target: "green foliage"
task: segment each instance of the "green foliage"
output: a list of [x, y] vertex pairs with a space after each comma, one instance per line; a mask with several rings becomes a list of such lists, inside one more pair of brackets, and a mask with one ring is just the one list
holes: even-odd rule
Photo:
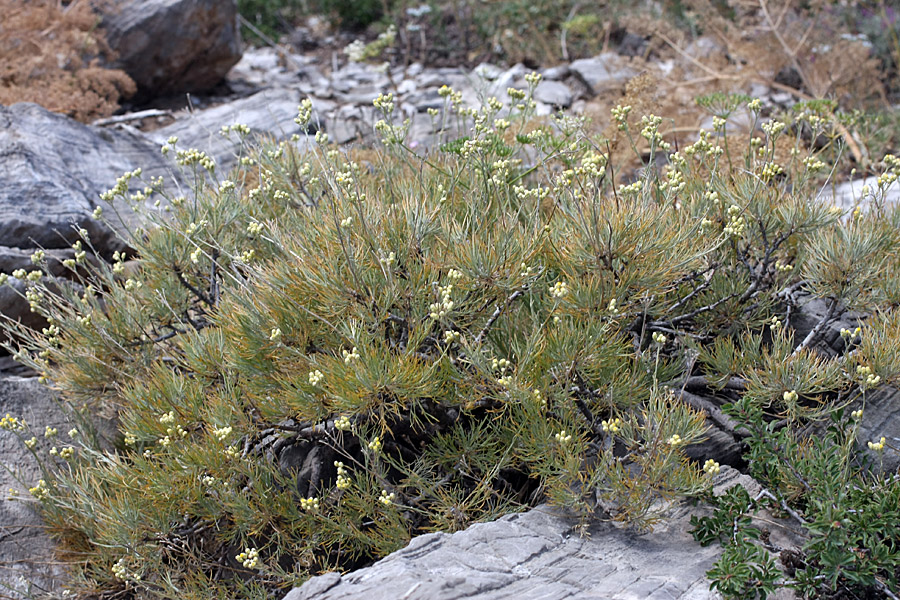
[[[830, 414], [831, 423], [824, 436], [800, 437], [788, 427], [778, 428], [756, 416], [750, 418], [741, 405], [734, 410], [754, 431], [751, 439], [752, 474], [767, 487], [754, 499], [738, 485], [713, 501], [715, 510], [711, 517], [692, 518], [694, 537], [703, 545], [720, 540], [726, 549], [709, 574], [715, 587], [728, 598], [767, 597], [778, 585], [793, 588], [805, 597], [828, 597], [837, 592], [862, 596], [868, 593], [897, 589], [900, 560], [897, 550], [898, 539], [895, 523], [900, 514], [900, 483], [895, 476], [874, 475], [861, 466], [854, 448], [860, 415], [855, 413], [848, 419], [841, 408]], [[775, 546], [751, 518], [763, 508], [790, 516], [802, 532], [804, 543], [799, 553]], [[774, 566], [772, 552], [779, 553], [790, 577], [787, 581]]]
[[[872, 341], [857, 355], [825, 359], [814, 353], [815, 334], [798, 342], [777, 317], [787, 312], [785, 289], [799, 286], [828, 295], [834, 307], [852, 298], [866, 308], [890, 288], [874, 267], [829, 270], [829, 256], [884, 257], [877, 270], [896, 264], [898, 235], [878, 223], [897, 217], [883, 209], [851, 214], [809, 201], [813, 185], [806, 163], [776, 164], [774, 146], [786, 130], [766, 123], [767, 136], [729, 159], [709, 134], [677, 154], [660, 133], [661, 119], [647, 115], [635, 136], [624, 108], [617, 108], [619, 127], [645, 165], [637, 172], [623, 170], [575, 119], [536, 120], [530, 95], [540, 78], [529, 76], [530, 89], [506, 107], [495, 101], [471, 110], [448, 90], [443, 113], [471, 126], [463, 139], [444, 132], [431, 153], [416, 156], [405, 144], [406, 125], [395, 120], [391, 96], [376, 99], [383, 146], [376, 150], [337, 150], [321, 132], [308, 144], [250, 139], [244, 126], [229, 127], [241, 166], [223, 175], [204, 153], [167, 144], [166, 152], [195, 177], [191, 197], [167, 197], [158, 181], [136, 194], [127, 188], [140, 174], [128, 174], [107, 196], [127, 205], [157, 192], [162, 205], [128, 241], [134, 254], [91, 263], [86, 233], [68, 267], [70, 280], [35, 271], [27, 299], [51, 323], [42, 333], [8, 325], [18, 335], [14, 351], [72, 404], [115, 412], [122, 437], [98, 440], [83, 426], [64, 452], [50, 453], [18, 419], [3, 425], [29, 442], [45, 466], [42, 482], [31, 490], [45, 520], [77, 562], [72, 587], [77, 593], [188, 598], [272, 596], [318, 572], [351, 569], [391, 552], [422, 531], [453, 530], [546, 500], [586, 517], [602, 507], [602, 516], [642, 529], [651, 527], [668, 500], [702, 493], [717, 465], [691, 463], [683, 449], [704, 436], [704, 416], [678, 399], [684, 376], [697, 374], [717, 383], [739, 376], [745, 389], [731, 411], [750, 431], [752, 469], [777, 498], [806, 499], [809, 523], [833, 510], [812, 500], [846, 495], [845, 512], [881, 502], [843, 468], [822, 462], [834, 446], [845, 466], [859, 453], [836, 432], [813, 448], [798, 428], [835, 410], [851, 396], [897, 376]], [[739, 573], [722, 564], [712, 575], [725, 593], [770, 590], [773, 570], [765, 554], [744, 542], [727, 548]], [[874, 518], [863, 541], [874, 542], [852, 585], [866, 587], [886, 577], [893, 547]], [[820, 565], [808, 584], [829, 570], [835, 545], [815, 537], [806, 551]], [[886, 315], [883, 345], [893, 351], [900, 334]], [[706, 526], [706, 539], [727, 538], [721, 524]], [[303, 103], [297, 122], [306, 125], [312, 105]], [[664, 172], [651, 167], [663, 152], [669, 163]], [[781, 456], [801, 457], [808, 462], [787, 467]]]

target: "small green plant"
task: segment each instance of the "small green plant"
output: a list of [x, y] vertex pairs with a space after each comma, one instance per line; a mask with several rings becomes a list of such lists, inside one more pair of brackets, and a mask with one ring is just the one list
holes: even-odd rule
[[[813, 351], [819, 333], [846, 303], [865, 308], [897, 296], [890, 276], [897, 263], [896, 215], [877, 203], [870, 213], [851, 213], [810, 200], [813, 170], [800, 151], [781, 164], [775, 150], [792, 129], [776, 121], [729, 166], [718, 140], [709, 133], [677, 153], [661, 132], [662, 119], [617, 106], [613, 119], [643, 165], [640, 171], [621, 169], [580, 118], [535, 119], [531, 94], [541, 78], [530, 74], [528, 90], [509, 89], [510, 104], [490, 97], [481, 108], [466, 107], [457, 91], [443, 88], [444, 108], [430, 113], [442, 132], [434, 151], [418, 156], [405, 143], [409, 123], [396, 119], [391, 95], [377, 97], [379, 149], [347, 151], [331, 146], [321, 131], [309, 145], [251, 139], [244, 125], [223, 128], [235, 141], [240, 167], [224, 175], [202, 150], [179, 148], [174, 138], [163, 147], [194, 179], [190, 197], [168, 196], [160, 180], [132, 191], [141, 173], [127, 173], [104, 198], [126, 208], [158, 193], [160, 206], [127, 241], [133, 250], [110, 263], [90, 260], [91, 239], [82, 231], [66, 280], [51, 275], [42, 252], [34, 253], [35, 271], [12, 274], [31, 283], [25, 296], [49, 324], [42, 332], [7, 324], [18, 338], [11, 350], [76, 408], [113, 411], [121, 436], [103, 441], [82, 426], [62, 453], [14, 415], [3, 423], [43, 460], [43, 479], [31, 483], [33, 500], [73, 561], [72, 592], [88, 595], [187, 598], [275, 596], [320, 571], [353, 569], [401, 547], [416, 533], [457, 529], [547, 500], [585, 519], [596, 513], [641, 529], [651, 528], [667, 501], [703, 493], [718, 464], [689, 462], [683, 450], [704, 437], [704, 416], [680, 400], [681, 381], [690, 374], [716, 381], [742, 374], [746, 389], [734, 413], [751, 427], [769, 427], [773, 412], [793, 424], [825, 415], [846, 401], [843, 390], [894, 381], [887, 350], [896, 353], [897, 323], [863, 352], [827, 361]], [[808, 337], [795, 344], [788, 333], [772, 333], [788, 311], [783, 291], [801, 285], [829, 300], [834, 309]], [[771, 569], [763, 554], [746, 544], [729, 551], [750, 569], [727, 590], [769, 589]], [[776, 465], [757, 444], [753, 460], [770, 472]], [[303, 102], [296, 121], [302, 129], [311, 120], [312, 102]], [[885, 183], [900, 169], [896, 159], [886, 158]], [[830, 265], [836, 256], [854, 259], [847, 269]], [[664, 171], [652, 167], [663, 154], [669, 161]], [[851, 505], [873, 500], [864, 489]], [[709, 540], [724, 529], [707, 525]]]

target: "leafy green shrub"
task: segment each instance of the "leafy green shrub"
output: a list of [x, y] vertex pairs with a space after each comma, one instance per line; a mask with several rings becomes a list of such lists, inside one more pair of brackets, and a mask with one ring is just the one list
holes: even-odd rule
[[[862, 385], [896, 382], [898, 375], [884, 353], [900, 335], [896, 321], [885, 321], [886, 339], [854, 355], [824, 360], [814, 352], [815, 336], [840, 307], [896, 303], [897, 240], [897, 212], [880, 205], [883, 188], [874, 189], [871, 211], [849, 213], [810, 200], [812, 176], [826, 167], [778, 122], [764, 123], [765, 136], [728, 160], [711, 134], [672, 155], [655, 116], [636, 119], [625, 106], [614, 110], [617, 132], [645, 163], [637, 173], [620, 170], [606, 140], [588, 137], [579, 119], [535, 120], [529, 92], [512, 90], [512, 107], [491, 99], [480, 110], [463, 107], [460, 95], [445, 87], [444, 117], [473, 125], [466, 137], [438, 140], [440, 149], [419, 157], [405, 146], [407, 123], [396, 123], [390, 96], [376, 98], [382, 149], [346, 151], [329, 146], [323, 132], [309, 145], [252, 139], [246, 126], [230, 126], [242, 166], [224, 176], [205, 153], [168, 143], [164, 150], [195, 176], [191, 197], [166, 197], [159, 182], [130, 193], [137, 172], [125, 175], [107, 197], [128, 204], [159, 192], [164, 204], [128, 242], [135, 252], [109, 264], [89, 262], [90, 239], [78, 243], [70, 282], [39, 271], [13, 274], [34, 282], [27, 297], [50, 324], [42, 333], [18, 328], [17, 358], [31, 365], [74, 406], [116, 411], [122, 437], [107, 443], [82, 425], [62, 450], [32, 436], [31, 426], [11, 416], [1, 424], [22, 437], [44, 465], [44, 478], [30, 490], [49, 526], [73, 558], [73, 590], [83, 595], [190, 598], [271, 597], [323, 570], [355, 568], [398, 548], [419, 532], [456, 529], [546, 500], [588, 518], [601, 505], [606, 516], [642, 529], [653, 525], [664, 500], [704, 493], [717, 462], [690, 463], [683, 449], [703, 437], [704, 418], [678, 399], [684, 376], [746, 377], [746, 392], [734, 411], [756, 432], [787, 415], [792, 427], [826, 415]], [[776, 326], [789, 307], [781, 290], [801, 285], [831, 301], [834, 309], [809, 337], [796, 344]], [[774, 160], [782, 142], [799, 150], [783, 165]], [[882, 380], [859, 384], [857, 363]], [[900, 169], [900, 162], [888, 157], [884, 186]], [[310, 118], [311, 104], [304, 102], [297, 119], [303, 127]], [[667, 169], [654, 169], [660, 153], [670, 155]], [[784, 486], [772, 485], [771, 495], [788, 500]], [[833, 126], [819, 119], [810, 125], [820, 132]], [[878, 490], [863, 486], [858, 504]], [[745, 561], [764, 558], [744, 547]]]

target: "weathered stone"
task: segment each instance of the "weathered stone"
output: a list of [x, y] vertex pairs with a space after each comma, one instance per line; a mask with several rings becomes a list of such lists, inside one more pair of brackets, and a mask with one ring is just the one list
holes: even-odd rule
[[[37, 313], [31, 311], [29, 303], [24, 296], [27, 288], [25, 281], [10, 277], [5, 285], [0, 286], [0, 319], [8, 319], [34, 329], [48, 326], [46, 320]], [[7, 335], [4, 330], [0, 330], [0, 342], [8, 340]], [[0, 349], [0, 354], [6, 353], [5, 349]]]
[[503, 69], [495, 65], [488, 63], [481, 63], [472, 70], [472, 73], [486, 80], [495, 80], [503, 71]]
[[[169, 176], [170, 168], [160, 155], [158, 146], [150, 142], [140, 133], [130, 129], [105, 129], [83, 125], [62, 115], [52, 113], [35, 104], [22, 103], [0, 108], [0, 193], [0, 238], [5, 246], [20, 248], [66, 248], [78, 239], [77, 229], [86, 229], [94, 246], [104, 254], [125, 246], [112, 229], [91, 216], [96, 206], [105, 204], [98, 197], [108, 190], [124, 172], [143, 167], [144, 177]], [[107, 210], [110, 226], [123, 233], [137, 223], [137, 218], [128, 211], [121, 212], [121, 221]]]
[[[495, 600], [515, 598], [519, 600], [603, 599], [608, 600], [667, 599], [696, 600], [718, 598], [710, 589], [705, 574], [722, 552], [717, 545], [702, 547], [689, 535], [689, 516], [706, 508], [670, 507], [667, 518], [650, 533], [642, 535], [606, 522], [595, 521], [580, 535], [574, 520], [545, 505], [524, 513], [509, 515], [493, 522], [477, 524], [455, 534], [435, 533], [414, 538], [407, 546], [367, 568], [343, 575], [331, 572], [314, 578], [289, 593], [284, 600], [373, 600], [403, 598], [410, 600], [440, 600], [444, 599]], [[736, 484], [745, 485], [754, 496], [760, 488], [752, 479], [724, 466], [714, 489], [717, 494]]]
[[[31, 259], [34, 250], [0, 246], [0, 273], [11, 273], [18, 269], [32, 270], [37, 268]], [[70, 248], [45, 251], [47, 269], [55, 276], [65, 275], [68, 271], [63, 265], [62, 260], [74, 258], [74, 250]]]
[[[796, 293], [791, 300], [796, 309], [791, 315], [789, 325], [794, 328], [794, 338], [795, 344], [800, 344], [809, 334], [828, 314], [828, 301], [806, 294]], [[812, 344], [818, 351], [829, 357], [836, 356], [844, 352], [846, 342], [840, 335], [841, 329], [853, 330], [860, 325], [865, 318], [864, 314], [846, 311], [838, 314], [823, 327]]]
[[232, 91], [240, 93], [258, 91], [262, 88], [275, 87], [289, 87], [303, 83], [311, 87], [328, 83], [315, 66], [311, 65], [308, 57], [288, 53], [268, 47], [263, 47], [246, 50], [239, 62], [227, 72], [226, 80]]
[[425, 111], [429, 108], [439, 109], [443, 107], [445, 103], [444, 98], [439, 95], [437, 88], [432, 88], [412, 93], [407, 98], [408, 102], [416, 106], [419, 111]]
[[[249, 97], [201, 111], [197, 111], [168, 126], [153, 131], [149, 136], [161, 145], [171, 136], [178, 137], [178, 148], [195, 148], [205, 151], [216, 160], [218, 174], [223, 176], [236, 165], [235, 148], [238, 141], [237, 133], [226, 137], [220, 134], [221, 127], [236, 124], [245, 124], [256, 134], [264, 134], [283, 139], [301, 131], [294, 121], [301, 96], [297, 89], [279, 88], [260, 92]], [[321, 115], [314, 114], [313, 123], [321, 119]]]
[[[754, 117], [748, 110], [738, 110], [729, 115], [725, 122], [725, 131], [727, 135], [744, 134], [750, 134], [755, 121]], [[714, 118], [711, 114], [701, 122], [700, 128], [710, 131], [714, 130]]]
[[[897, 387], [884, 385], [866, 393], [864, 408], [857, 435], [857, 444], [860, 450], [869, 456], [876, 471], [889, 474], [898, 472], [900, 466], [900, 431], [900, 391]], [[867, 442], [878, 442], [882, 436], [887, 439], [883, 451], [874, 451], [868, 448]], [[862, 398], [846, 410], [853, 410], [863, 408]]]
[[547, 68], [541, 71], [544, 80], [551, 81], [555, 81], [560, 80], [566, 77], [570, 74], [570, 69], [568, 64], [564, 64], [553, 67]]
[[605, 90], [619, 88], [626, 82], [638, 74], [636, 70], [629, 66], [627, 60], [612, 52], [607, 52], [591, 58], [577, 60], [571, 63], [570, 67], [572, 71], [578, 75], [589, 88], [591, 93], [595, 95]]
[[370, 104], [366, 106], [341, 106], [325, 119], [326, 126], [325, 128], [329, 135], [330, 139], [336, 143], [341, 144], [356, 140], [360, 140], [372, 135], [372, 127], [375, 121], [375, 109]]
[[237, 0], [119, 0], [104, 12], [101, 25], [105, 29], [108, 42], [117, 55], [116, 66], [124, 70], [137, 83], [140, 96], [151, 97], [209, 90], [221, 81], [227, 72], [241, 57], [240, 31], [237, 25]]
[[566, 108], [570, 106], [573, 98], [571, 90], [564, 84], [557, 81], [551, 81], [541, 81], [536, 88], [534, 94], [534, 100], [541, 102], [557, 107]]
[[[853, 180], [825, 188], [817, 197], [821, 201], [835, 205], [845, 210], [849, 210], [858, 205], [866, 206], [873, 202], [873, 193], [878, 190], [877, 177], [872, 177]], [[887, 205], [900, 203], [900, 183], [895, 182], [884, 190], [883, 196], [879, 195], [880, 201]], [[863, 186], [868, 186], [869, 190], [868, 194], [863, 195]]]
[[[39, 592], [51, 592], [58, 589], [65, 581], [66, 569], [53, 556], [55, 546], [45, 531], [43, 523], [34, 509], [34, 500], [28, 492], [28, 488], [34, 486], [41, 477], [41, 469], [20, 438], [11, 432], [0, 430], [0, 454], [3, 464], [12, 471], [0, 469], [0, 545], [0, 560], [4, 566], [0, 573], [0, 584], [4, 589], [4, 597], [31, 598]], [[0, 414], [6, 414], [25, 419], [34, 431], [43, 432], [46, 426], [55, 427], [65, 439], [65, 432], [72, 428], [50, 392], [34, 378], [2, 377], [0, 381]], [[44, 454], [51, 444], [41, 436], [37, 451]], [[15, 490], [16, 497], [9, 492]]]

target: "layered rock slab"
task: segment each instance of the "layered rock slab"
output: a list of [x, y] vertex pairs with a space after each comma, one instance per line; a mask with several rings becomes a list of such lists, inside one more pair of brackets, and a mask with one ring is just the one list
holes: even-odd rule
[[[32, 249], [39, 247], [51, 249], [67, 248], [79, 238], [77, 229], [87, 230], [95, 247], [102, 253], [123, 247], [115, 231], [91, 217], [95, 207], [102, 204], [100, 195], [112, 187], [120, 175], [141, 166], [146, 177], [164, 176], [168, 180], [172, 169], [162, 158], [158, 147], [137, 131], [128, 129], [104, 129], [87, 126], [31, 103], [21, 103], [6, 107], [0, 106], [0, 241], [4, 247]], [[107, 210], [112, 225], [122, 232], [137, 223], [137, 217], [122, 212], [122, 223]]]
[[[41, 469], [35, 458], [14, 433], [0, 430], [0, 454], [4, 468], [0, 469], [0, 565], [0, 596], [7, 598], [31, 598], [57, 589], [66, 580], [65, 566], [54, 558], [54, 545], [33, 505], [33, 500], [27, 490], [41, 478]], [[50, 392], [34, 378], [2, 377], [0, 381], [0, 415], [9, 414], [20, 419], [25, 419], [35, 433], [49, 426], [57, 429], [61, 437], [66, 441], [65, 432], [72, 426]]]
[[705, 572], [710, 569], [721, 551], [717, 546], [701, 547], [688, 533], [688, 513], [682, 511], [651, 534], [640, 535], [604, 522], [596, 522], [582, 533], [573, 526], [578, 522], [555, 513], [550, 507], [542, 506], [525, 513], [509, 515], [490, 523], [482, 523], [453, 534], [436, 533], [417, 537], [405, 548], [369, 567], [344, 575], [330, 573], [313, 578], [287, 595], [284, 600], [374, 600], [403, 598], [407, 600], [573, 600], [577, 599], [638, 600], [697, 600], [719, 597], [710, 591]]

